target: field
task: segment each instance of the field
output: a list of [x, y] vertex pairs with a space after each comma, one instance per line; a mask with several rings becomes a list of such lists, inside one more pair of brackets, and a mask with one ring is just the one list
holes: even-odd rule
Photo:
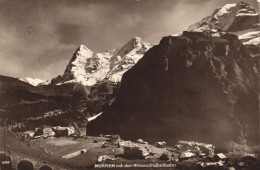
[[[5, 150], [10, 152], [11, 154], [14, 153], [21, 154], [30, 158], [35, 158], [47, 162], [56, 164], [67, 167], [69, 169], [76, 169], [88, 166], [88, 167], [96, 163], [98, 156], [97, 148], [100, 148], [102, 144], [101, 142], [93, 143], [93, 139], [98, 139], [103, 142], [106, 139], [92, 137], [89, 139], [81, 139], [73, 140], [71, 137], [65, 138], [38, 139], [30, 142], [30, 144], [22, 141], [15, 137], [13, 133], [5, 129], [5, 138], [4, 135], [4, 130], [2, 126], [0, 129], [0, 140], [1, 138], [0, 147], [1, 152], [4, 150], [4, 138], [6, 143]], [[67, 159], [61, 157], [76, 151], [80, 151], [82, 149], [87, 149], [88, 153], [80, 155], [75, 158]], [[109, 151], [105, 151], [102, 148], [102, 153], [109, 153]]]
[[[42, 162], [45, 162], [57, 165], [59, 166], [59, 165], [68, 169], [72, 169], [75, 167], [73, 167], [68, 163], [61, 158], [55, 156], [50, 154], [46, 153], [43, 148], [32, 145], [26, 142], [24, 142], [18, 139], [15, 135], [15, 134], [7, 130], [5, 130], [5, 136], [4, 133], [4, 128], [2, 127], [0, 127], [0, 138], [1, 140], [0, 145], [0, 149], [2, 152], [5, 148], [5, 151], [10, 153], [12, 155], [23, 155], [21, 156], [28, 159], [32, 158]], [[5, 146], [4, 148], [4, 144], [5, 142]]]
[[78, 142], [71, 140], [61, 138], [50, 140], [46, 143], [55, 145], [58, 146], [64, 146], [73, 144], [77, 144]]

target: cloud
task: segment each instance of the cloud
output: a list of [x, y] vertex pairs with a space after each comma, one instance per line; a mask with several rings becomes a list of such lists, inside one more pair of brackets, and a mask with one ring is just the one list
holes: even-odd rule
[[[153, 44], [158, 43], [161, 37], [185, 30], [191, 24], [212, 13], [214, 9], [228, 2], [224, 0], [215, 1], [211, 0], [140, 0], [136, 1], [132, 0], [63, 0], [56, 1], [50, 0], [39, 1], [31, 0], [0, 0], [0, 61], [1, 65], [0, 70], [0, 74], [16, 77], [18, 75], [25, 77], [29, 76], [35, 78], [50, 79], [62, 73], [72, 55], [80, 44], [84, 44], [93, 51], [100, 52], [109, 49], [119, 48], [125, 44], [128, 40], [134, 36], [138, 36]], [[257, 6], [256, 0], [248, 0], [249, 4]], [[230, 0], [237, 3], [240, 0]]]
[[83, 40], [82, 31], [83, 33], [84, 26], [76, 25], [77, 24], [60, 23], [57, 27], [56, 33], [57, 33], [59, 40], [60, 43], [71, 44], [77, 43], [79, 40]]

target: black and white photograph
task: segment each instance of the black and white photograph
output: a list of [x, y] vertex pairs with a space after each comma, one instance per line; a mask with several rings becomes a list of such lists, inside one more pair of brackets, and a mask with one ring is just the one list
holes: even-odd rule
[[0, 0], [0, 170], [54, 170], [107, 169], [201, 170], [260, 170], [260, 0]]

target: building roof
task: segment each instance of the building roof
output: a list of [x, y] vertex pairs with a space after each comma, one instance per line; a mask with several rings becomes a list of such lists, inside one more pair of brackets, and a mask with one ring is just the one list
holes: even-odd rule
[[72, 127], [64, 127], [58, 126], [53, 128], [56, 130], [66, 130], [75, 129]]
[[24, 134], [34, 134], [36, 132], [32, 131], [28, 131], [24, 132]]
[[54, 130], [68, 130], [68, 128], [66, 127], [58, 127]]
[[225, 159], [227, 157], [222, 153], [218, 153], [217, 156], [221, 159]]
[[185, 151], [187, 152], [183, 152], [180, 154], [180, 158], [187, 158], [192, 157], [197, 155], [191, 152]]

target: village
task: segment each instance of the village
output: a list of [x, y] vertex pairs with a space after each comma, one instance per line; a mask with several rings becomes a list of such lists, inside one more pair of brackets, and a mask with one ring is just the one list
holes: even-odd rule
[[[31, 150], [35, 157], [34, 149], [39, 149], [49, 156], [49, 163], [54, 160], [59, 163], [63, 162], [73, 169], [82, 168], [106, 168], [127, 166], [128, 167], [145, 167], [153, 168], [164, 167], [179, 168], [185, 167], [189, 169], [207, 169], [209, 168], [234, 170], [250, 167], [260, 166], [259, 155], [249, 153], [234, 149], [226, 153], [215, 153], [215, 146], [211, 144], [202, 143], [195, 141], [188, 141], [180, 140], [174, 145], [170, 145], [163, 141], [158, 141], [154, 143], [149, 143], [141, 138], [134, 141], [126, 140], [122, 139], [119, 134], [101, 134], [98, 136], [88, 136], [87, 133], [86, 128], [79, 128], [76, 122], [72, 122], [66, 126], [56, 126], [44, 125], [37, 127], [33, 130], [29, 130], [21, 133], [16, 137], [26, 145]], [[102, 114], [101, 113], [92, 117], [88, 118], [88, 123]], [[10, 150], [8, 152], [12, 151], [11, 146], [8, 146]]]
[[[209, 168], [226, 169], [232, 170], [237, 169], [241, 169], [259, 164], [259, 160], [256, 155], [252, 154], [239, 153], [240, 155], [238, 160], [237, 158], [237, 152], [233, 151], [229, 153], [215, 153], [215, 146], [211, 144], [202, 143], [194, 141], [180, 141], [174, 146], [169, 145], [164, 141], [160, 141], [150, 144], [142, 139], [137, 139], [136, 141], [122, 140], [118, 134], [108, 135], [101, 135], [97, 137], [91, 136], [87, 136], [86, 132], [82, 132], [78, 127], [74, 125], [65, 127], [59, 126], [49, 126], [45, 125], [29, 131], [24, 132], [21, 139], [28, 144], [29, 147], [36, 147], [41, 148], [52, 157], [60, 159], [80, 167], [95, 168], [107, 168], [104, 166], [120, 166], [122, 163], [137, 167], [155, 166], [171, 166], [172, 168], [185, 167], [196, 169], [205, 169]], [[88, 160], [87, 164], [81, 160]]]
[[[253, 167], [257, 164], [260, 164], [259, 158], [254, 154], [241, 153], [239, 150], [232, 150], [227, 153], [215, 153], [215, 146], [211, 144], [202, 143], [194, 141], [180, 141], [175, 145], [169, 145], [164, 141], [158, 141], [152, 144], [142, 139], [137, 139], [136, 141], [124, 140], [117, 134], [107, 135], [102, 134], [98, 136], [88, 136], [87, 133], [86, 128], [79, 128], [76, 122], [72, 122], [67, 126], [56, 126], [44, 125], [37, 127], [33, 130], [29, 130], [18, 134], [18, 138], [30, 148], [37, 148], [43, 151], [53, 160], [60, 162], [64, 161], [74, 168], [109, 168], [118, 166], [118, 168], [123, 166], [132, 167], [148, 167], [152, 168], [165, 167], [177, 168], [182, 167], [186, 167], [189, 169], [206, 169], [210, 168], [235, 170], [233, 169], [242, 169], [248, 167]], [[101, 113], [92, 117], [88, 118], [88, 122], [92, 121], [102, 114]], [[87, 163], [82, 160], [88, 160]], [[123, 162], [126, 165], [122, 165]]]

